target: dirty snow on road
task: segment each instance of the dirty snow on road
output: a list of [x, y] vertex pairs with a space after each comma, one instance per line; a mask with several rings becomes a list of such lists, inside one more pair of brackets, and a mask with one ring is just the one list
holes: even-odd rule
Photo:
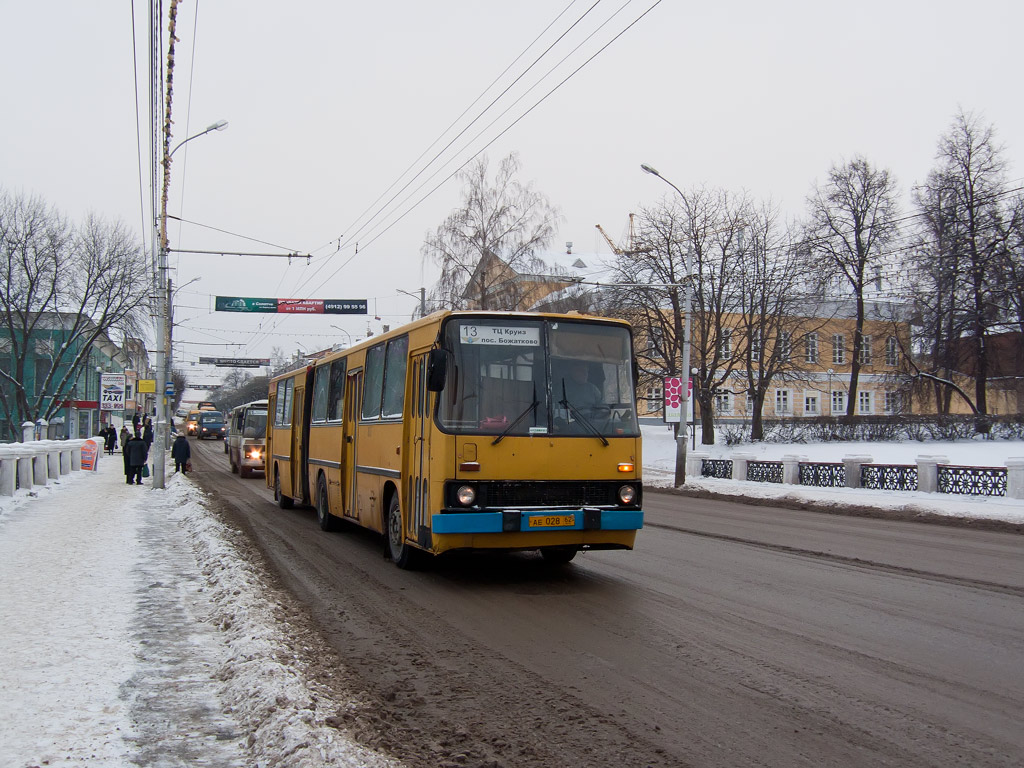
[[292, 637], [280, 617], [280, 601], [230, 539], [229, 532], [206, 511], [201, 492], [184, 477], [170, 476], [165, 491], [125, 484], [120, 456], [103, 457], [96, 472], [78, 472], [3, 501], [0, 511], [0, 642], [0, 764], [6, 767], [54, 765], [125, 766], [219, 766], [286, 765], [392, 766], [398, 763], [361, 747], [323, 720], [355, 702], [337, 701], [307, 675]]

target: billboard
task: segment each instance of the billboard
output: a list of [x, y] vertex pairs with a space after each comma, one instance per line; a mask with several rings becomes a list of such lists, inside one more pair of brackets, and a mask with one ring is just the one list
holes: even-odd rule
[[[664, 382], [664, 421], [668, 423], [676, 423], [682, 420], [682, 377], [665, 377]], [[687, 422], [693, 422], [692, 378], [688, 382], [687, 401], [688, 407]]]
[[105, 373], [100, 375], [100, 410], [105, 411], [120, 411], [125, 409], [126, 379], [124, 373]]
[[198, 361], [201, 364], [210, 364], [219, 367], [256, 368], [263, 366], [270, 366], [270, 358], [232, 358], [210, 357], [200, 357]]
[[367, 299], [293, 299], [215, 296], [215, 311], [257, 313], [320, 314], [367, 314]]

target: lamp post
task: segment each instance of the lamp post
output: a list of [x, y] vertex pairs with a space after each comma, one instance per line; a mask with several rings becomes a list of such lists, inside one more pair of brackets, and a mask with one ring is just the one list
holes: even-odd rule
[[832, 398], [832, 378], [834, 374], [834, 369], [830, 368], [827, 370], [828, 378], [828, 388], [827, 397], [829, 404], [829, 417], [832, 417], [833, 413]]
[[153, 487], [161, 489], [165, 487], [166, 452], [168, 444], [171, 398], [165, 391], [170, 381], [171, 341], [171, 311], [173, 295], [171, 291], [171, 283], [167, 276], [167, 234], [166, 217], [171, 157], [181, 146], [194, 139], [211, 132], [224, 130], [228, 125], [227, 121], [219, 120], [202, 131], [186, 138], [168, 152], [164, 143], [163, 174], [160, 197], [160, 215], [154, 223], [157, 228], [157, 241], [155, 245], [154, 293], [156, 301], [156, 313], [159, 324], [157, 328], [158, 339], [156, 359], [157, 390], [156, 395], [157, 406], [154, 442], [159, 448], [152, 457], [154, 462]]
[[92, 430], [92, 434], [98, 434], [102, 417], [102, 381], [103, 367], [100, 365], [96, 365], [95, 368], [97, 375], [97, 417], [95, 426]]
[[[682, 382], [681, 393], [681, 422], [676, 438], [676, 455], [674, 484], [677, 487], [685, 484], [687, 450], [688, 422], [690, 403], [689, 389], [690, 385], [690, 339], [692, 282], [690, 252], [688, 248], [684, 255], [685, 280], [684, 291], [684, 305], [683, 310], [684, 322], [680, 370], [682, 375], [686, 380]], [[685, 201], [685, 195], [676, 185], [664, 177], [655, 168], [641, 163], [641, 169], [646, 173], [656, 176], [674, 189], [679, 195]]]
[[351, 334], [345, 329], [331, 323], [330, 327], [336, 330], [340, 331], [346, 335], [348, 342], [348, 346], [351, 347], [353, 343]]

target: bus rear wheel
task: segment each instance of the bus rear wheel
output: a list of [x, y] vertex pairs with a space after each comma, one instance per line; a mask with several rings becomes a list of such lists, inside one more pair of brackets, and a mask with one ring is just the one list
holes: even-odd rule
[[397, 491], [391, 498], [387, 517], [385, 534], [387, 538], [388, 553], [391, 559], [400, 569], [415, 569], [421, 561], [421, 552], [406, 542], [402, 528], [401, 512]]
[[279, 472], [275, 468], [274, 497], [276, 502], [281, 509], [291, 509], [293, 506], [293, 502], [292, 498], [282, 494], [280, 478]]
[[337, 518], [330, 514], [327, 484], [323, 476], [320, 476], [317, 487], [317, 499], [316, 508], [319, 527], [326, 532], [336, 530], [337, 526], [336, 522]]
[[552, 565], [564, 565], [570, 563], [579, 551], [578, 547], [572, 546], [559, 546], [557, 547], [547, 547], [540, 550], [542, 556], [545, 562]]

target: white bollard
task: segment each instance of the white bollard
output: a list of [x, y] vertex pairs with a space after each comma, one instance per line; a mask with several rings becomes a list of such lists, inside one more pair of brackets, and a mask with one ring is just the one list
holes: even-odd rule
[[686, 468], [686, 476], [700, 478], [703, 473], [703, 460], [710, 457], [710, 454], [703, 452], [692, 452], [687, 455]]
[[863, 464], [872, 463], [872, 457], [864, 455], [843, 456], [842, 462], [844, 466], [845, 476], [845, 487], [850, 488], [861, 488], [861, 467]]
[[944, 456], [937, 456], [923, 455], [917, 457], [916, 461], [918, 469], [918, 491], [922, 492], [933, 493], [938, 492], [938, 473], [937, 468], [939, 464], [948, 464], [948, 458]]
[[1007, 498], [1024, 499], [1024, 457], [1013, 457], [1007, 459], [1006, 463], [1007, 471]]
[[783, 469], [783, 483], [800, 485], [800, 465], [801, 461], [806, 461], [806, 457], [795, 455], [785, 455], [782, 457]]
[[732, 456], [732, 480], [747, 481], [748, 462], [755, 460], [754, 454], [739, 453]]
[[16, 490], [18, 457], [16, 452], [5, 447], [0, 447], [0, 496], [13, 496]]

